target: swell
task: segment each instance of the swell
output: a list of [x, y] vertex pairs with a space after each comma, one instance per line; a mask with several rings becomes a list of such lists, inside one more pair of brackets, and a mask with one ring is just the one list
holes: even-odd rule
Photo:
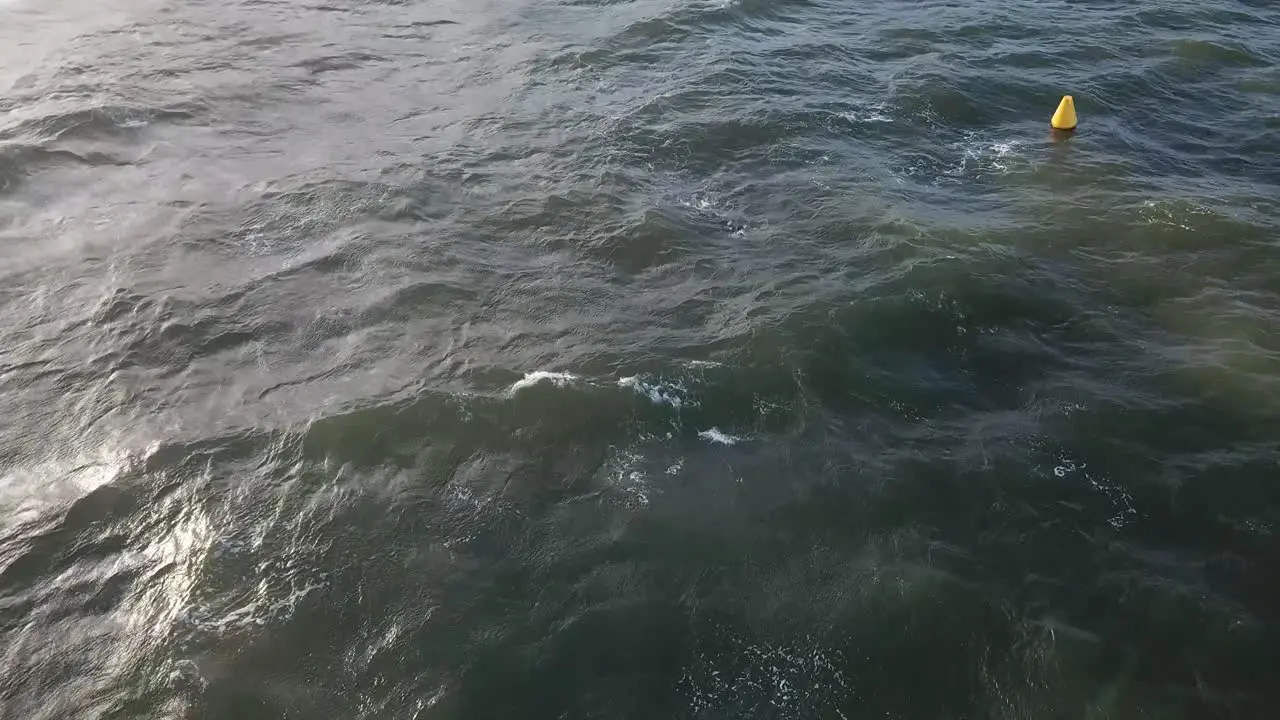
[[195, 122], [202, 110], [197, 106], [150, 107], [117, 105], [101, 105], [26, 118], [0, 129], [0, 141], [48, 142], [58, 140], [87, 140], [129, 136], [152, 123], [182, 124]]
[[[216, 514], [218, 534], [202, 536], [192, 559], [202, 563], [201, 582], [183, 591], [190, 608], [171, 607], [166, 616], [187, 619], [155, 630], [154, 642], [209, 648], [191, 676], [205, 702], [217, 702], [219, 685], [231, 677], [270, 696], [283, 688], [260, 687], [220, 656], [226, 651], [268, 658], [286, 644], [310, 646], [302, 631], [332, 601], [366, 585], [361, 568], [412, 565], [417, 582], [377, 601], [374, 635], [340, 625], [338, 641], [350, 644], [349, 668], [364, 673], [403, 658], [419, 640], [450, 638], [449, 624], [478, 621], [455, 613], [463, 594], [490, 609], [486, 617], [515, 618], [487, 583], [503, 578], [539, 583], [558, 608], [480, 635], [466, 650], [482, 658], [524, 638], [534, 643], [551, 667], [565, 668], [587, 628], [609, 627], [664, 608], [661, 589], [669, 581], [714, 603], [718, 632], [663, 630], [696, 641], [709, 668], [690, 667], [692, 690], [714, 703], [763, 701], [755, 692], [730, 696], [716, 690], [711, 674], [751, 672], [731, 664], [734, 652], [713, 638], [738, 637], [766, 643], [773, 632], [747, 621], [746, 608], [725, 601], [724, 589], [789, 608], [795, 594], [770, 595], [772, 583], [815, 589], [818, 607], [806, 601], [795, 612], [834, 623], [827, 648], [860, 646], [883, 661], [905, 638], [876, 632], [887, 624], [913, 629], [904, 642], [952, 654], [949, 669], [986, 659], [996, 673], [1028, 671], [1004, 633], [1066, 632], [1067, 652], [1100, 653], [1096, 638], [1125, 632], [1058, 605], [1059, 618], [1037, 618], [1037, 608], [1051, 588], [1087, 583], [1099, 597], [1140, 597], [1144, 604], [1176, 603], [1176, 613], [1142, 621], [1133, 641], [1189, 623], [1256, 621], [1208, 587], [1207, 580], [1146, 554], [1136, 536], [1103, 552], [1104, 577], [1092, 579], [1088, 531], [1135, 503], [1147, 518], [1160, 518], [1164, 506], [1157, 493], [1114, 495], [1104, 475], [1118, 470], [1117, 460], [1083, 449], [1090, 470], [1080, 469], [1082, 448], [1024, 441], [1037, 435], [1030, 417], [985, 424], [1007, 435], [983, 436], [987, 461], [997, 468], [1030, 452], [1063, 472], [1050, 485], [1006, 473], [984, 480], [977, 470], [955, 475], [953, 457], [931, 440], [960, 441], [963, 423], [935, 425], [932, 434], [904, 434], [909, 425], [862, 427], [862, 440], [838, 431], [846, 423], [887, 414], [850, 412], [826, 427], [826, 448], [776, 454], [749, 441], [733, 452], [750, 467], [737, 482], [756, 501], [747, 506], [707, 504], [701, 495], [730, 480], [690, 448], [682, 466], [700, 470], [683, 482], [652, 482], [642, 506], [665, 514], [661, 529], [632, 523], [611, 541], [598, 534], [601, 484], [638, 475], [659, 479], [675, 457], [602, 456], [603, 442], [577, 443], [603, 431], [616, 444], [630, 437], [635, 453], [661, 452], [623, 409], [651, 406], [661, 415], [766, 406], [798, 397], [786, 373], [704, 365], [639, 376], [635, 384], [535, 385], [510, 397], [447, 398], [429, 393], [398, 403], [333, 415], [287, 433], [250, 433], [161, 446], [139, 468], [158, 475], [134, 491], [122, 482], [78, 502], [56, 530], [44, 530], [3, 574], [6, 591], [20, 592], [23, 577], [77, 565], [82, 584], [61, 591], [99, 596], [106, 612], [138, 612], [149, 573], [145, 566], [99, 577], [90, 568], [126, 548], [143, 549], [169, 528], [188, 523], [191, 502]], [[762, 530], [745, 550], [732, 527], [784, 528], [795, 514], [808, 518], [810, 532], [781, 542], [819, 548], [761, 574], [760, 553], [782, 553], [779, 537]], [[433, 681], [445, 684], [447, 702], [488, 707], [471, 674], [456, 674], [430, 660]], [[647, 543], [698, 548], [692, 558], [656, 564], [630, 553]], [[1185, 637], [1206, 659], [1256, 656], [1258, 646], [1240, 637], [1215, 649]], [[970, 618], [989, 618], [964, 633], [923, 609], [943, 600]], [[981, 562], [964, 550], [969, 523], [1001, 520], [980, 547]], [[803, 412], [791, 422], [753, 432], [824, 433]], [[824, 548], [848, 542], [850, 533], [869, 533], [862, 555], [833, 554]], [[861, 680], [900, 669], [839, 661], [838, 666]], [[450, 556], [394, 539], [425, 534], [450, 548]], [[625, 604], [600, 572], [631, 572]], [[1231, 688], [1230, 665], [1201, 668], [1208, 683]], [[1059, 502], [1080, 508], [1068, 522], [1045, 523], [1044, 515]], [[723, 569], [712, 587], [699, 585], [698, 566], [714, 559]], [[1269, 456], [1273, 447], [1239, 447], [1241, 468]], [[1082, 431], [1110, 415], [1088, 410], [1071, 421]], [[1244, 581], [1258, 550], [1240, 546], [1253, 560], [1231, 572], [1232, 583]], [[561, 409], [554, 427], [535, 422], [550, 402]], [[945, 508], [914, 501], [925, 492], [953, 500]], [[42, 597], [8, 606], [19, 613], [50, 604]], [[254, 494], [236, 493], [243, 471], [256, 478]], [[219, 468], [217, 476], [194, 482], [180, 479], [207, 467]], [[540, 457], [548, 442], [563, 449], [550, 467]], [[788, 470], [805, 481], [779, 487], [776, 473]], [[471, 560], [460, 573], [446, 571], [460, 554]], [[1028, 566], [1028, 559], [1053, 556], [1060, 564]], [[1191, 459], [1229, 471], [1220, 457]], [[86, 542], [100, 554], [65, 554]], [[1105, 664], [1095, 669], [1100, 680], [1120, 670]], [[435, 611], [403, 615], [417, 601]], [[1028, 685], [1023, 703], [1045, 697]], [[357, 566], [352, 554], [378, 548]], [[1133, 414], [1116, 411], [1110, 420], [1130, 422]], [[613, 415], [619, 424], [602, 429], [600, 419]], [[990, 653], [962, 652], [972, 641]], [[508, 440], [476, 446], [472, 437]], [[782, 395], [760, 397], [771, 382]], [[866, 482], [868, 472], [897, 481]], [[984, 679], [971, 678], [954, 700]], [[909, 511], [912, 530], [900, 529]], [[1026, 619], [1009, 619], [1010, 606]], [[845, 606], [836, 596], [860, 599]]]
[[70, 166], [95, 167], [126, 165], [125, 161], [119, 160], [106, 153], [89, 151], [82, 154], [66, 150], [49, 148], [36, 145], [16, 143], [8, 143], [0, 146], [0, 194], [8, 194], [17, 192], [28, 177], [47, 170]]

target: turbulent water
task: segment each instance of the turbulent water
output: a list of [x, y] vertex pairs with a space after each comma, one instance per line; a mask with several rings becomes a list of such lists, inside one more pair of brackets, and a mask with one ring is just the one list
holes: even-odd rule
[[[1273, 0], [865, 0], [0, 0], [0, 717], [19, 719], [516, 718], [1133, 719], [1272, 718], [1280, 701], [1280, 6]], [[1047, 120], [1064, 93], [1074, 94], [1082, 125], [1073, 136], [1051, 134]]]

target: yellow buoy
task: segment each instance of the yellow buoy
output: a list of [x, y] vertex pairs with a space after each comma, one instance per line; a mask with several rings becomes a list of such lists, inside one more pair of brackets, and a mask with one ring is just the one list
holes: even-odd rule
[[1074, 106], [1074, 101], [1072, 95], [1065, 95], [1062, 98], [1058, 107], [1051, 120], [1051, 124], [1054, 129], [1067, 131], [1074, 130], [1077, 125], [1077, 118]]

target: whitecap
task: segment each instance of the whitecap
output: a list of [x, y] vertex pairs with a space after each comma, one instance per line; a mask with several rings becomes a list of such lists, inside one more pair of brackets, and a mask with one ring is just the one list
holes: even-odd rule
[[577, 380], [578, 376], [567, 372], [554, 372], [540, 370], [525, 374], [523, 378], [512, 385], [509, 390], [510, 395], [544, 381], [550, 382], [557, 387], [563, 387], [573, 381]]
[[637, 451], [629, 449], [618, 451], [611, 463], [609, 479], [611, 484], [625, 495], [627, 504], [635, 509], [648, 506], [650, 502], [649, 496], [651, 489], [647, 476], [643, 469], [644, 457]]
[[992, 142], [981, 142], [965, 146], [963, 151], [964, 157], [956, 168], [947, 174], [961, 174], [972, 170], [980, 174], [985, 171], [995, 171], [1002, 174], [1010, 170], [1010, 158], [1016, 158], [1017, 152], [1021, 145], [1019, 140], [1007, 140]]
[[854, 687], [842, 669], [848, 664], [841, 651], [824, 647], [808, 637], [788, 645], [756, 644], [734, 637], [727, 651], [716, 655], [701, 655], [685, 670], [678, 684], [688, 700], [693, 715], [738, 716], [778, 715], [784, 717], [844, 717], [837, 707], [853, 697]]
[[710, 442], [732, 446], [739, 442], [741, 438], [731, 435], [725, 433], [716, 427], [710, 429], [698, 432], [698, 436]]
[[839, 113], [840, 118], [852, 123], [889, 123], [893, 122], [893, 117], [886, 113], [884, 105], [873, 105], [864, 110], [856, 111], [847, 111]]
[[996, 159], [991, 161], [992, 166], [996, 169], [1002, 171], [1008, 171], [1008, 164], [1002, 160], [1015, 152], [1019, 145], [1018, 141], [994, 142], [989, 149]]
[[631, 389], [658, 405], [666, 404], [678, 410], [689, 404], [687, 397], [687, 391], [682, 382], [647, 381], [639, 376], [631, 376], [618, 379], [618, 386]]
[[720, 197], [715, 193], [698, 193], [691, 196], [678, 199], [678, 204], [684, 207], [695, 211], [706, 216], [719, 218], [724, 216], [724, 209]]

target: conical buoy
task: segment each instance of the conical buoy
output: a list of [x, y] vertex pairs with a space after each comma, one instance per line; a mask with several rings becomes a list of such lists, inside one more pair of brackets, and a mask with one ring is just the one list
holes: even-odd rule
[[1070, 131], [1075, 129], [1077, 125], [1077, 118], [1074, 106], [1074, 101], [1072, 95], [1065, 95], [1062, 98], [1058, 107], [1051, 120], [1051, 124], [1054, 129], [1066, 131]]

